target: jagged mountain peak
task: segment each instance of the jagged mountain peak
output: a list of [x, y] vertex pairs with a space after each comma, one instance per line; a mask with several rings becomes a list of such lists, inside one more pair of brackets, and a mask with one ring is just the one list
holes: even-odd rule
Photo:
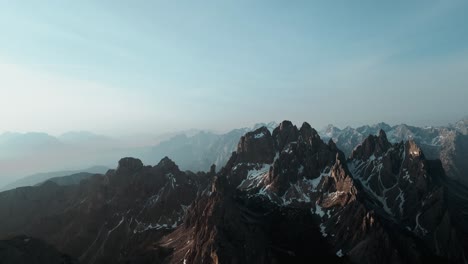
[[118, 165], [117, 172], [124, 172], [128, 171], [131, 172], [135, 172], [139, 170], [144, 166], [141, 160], [136, 158], [128, 157], [126, 157], [119, 160]]
[[319, 145], [322, 141], [317, 131], [313, 128], [306, 122], [304, 122], [301, 127], [299, 131], [299, 140], [305, 141], [306, 142], [311, 145]]
[[272, 121], [271, 122], [265, 123], [256, 123], [251, 130], [255, 130], [261, 127], [266, 127], [271, 132], [279, 125], [276, 122]]
[[320, 138], [319, 134], [308, 122], [304, 122], [299, 130], [300, 131], [304, 131], [305, 133], [309, 133], [315, 138], [321, 139]]
[[327, 143], [329, 147], [333, 150], [338, 150], [337, 146], [333, 139], [330, 138], [328, 141], [328, 143]]
[[388, 142], [387, 136], [385, 131], [382, 129], [380, 129], [378, 133], [378, 138], [379, 138], [384, 141], [387, 141]]
[[160, 161], [155, 167], [161, 168], [170, 171], [172, 170], [179, 171], [179, 168], [177, 164], [172, 160], [168, 157], [167, 156], [160, 160]]
[[409, 140], [404, 143], [406, 144], [407, 154], [408, 154], [414, 157], [424, 157], [423, 151], [421, 149], [416, 142], [412, 139]]
[[[310, 209], [311, 214], [320, 220], [308, 220], [319, 225], [321, 235], [336, 252], [338, 256], [348, 255], [352, 261], [372, 263], [372, 259], [380, 259], [390, 251], [397, 253], [391, 261], [402, 262], [412, 258], [419, 263], [420, 257], [406, 255], [414, 253], [413, 249], [395, 249], [402, 239], [407, 243], [415, 243], [413, 236], [389, 226], [386, 212], [397, 215], [397, 211], [406, 216], [398, 215], [414, 235], [429, 240], [434, 238], [426, 235], [432, 230], [447, 227], [442, 222], [428, 223], [429, 219], [443, 215], [445, 211], [437, 206], [427, 206], [442, 200], [438, 188], [419, 188], [418, 177], [425, 179], [423, 175], [431, 173], [424, 171], [423, 160], [403, 156], [404, 144], [390, 145], [384, 132], [369, 137], [366, 144], [372, 151], [379, 153], [381, 158], [373, 158], [366, 161], [354, 160], [360, 162], [358, 166], [370, 166], [375, 163], [372, 175], [382, 175], [382, 178], [374, 178], [372, 185], [361, 179], [370, 171], [353, 168], [349, 170], [343, 156], [332, 141], [317, 148], [313, 148], [304, 140], [290, 140], [296, 131], [291, 125], [286, 124], [282, 130], [277, 129], [273, 135], [283, 140], [283, 148], [279, 149], [273, 163], [259, 164], [234, 163], [217, 178], [215, 188], [216, 196], [207, 196], [204, 202], [197, 204], [197, 209], [191, 212], [190, 220], [199, 223], [191, 237], [202, 241], [187, 247], [175, 246], [177, 254], [187, 257], [187, 261], [201, 261], [204, 257], [217, 257], [208, 262], [225, 261], [229, 251], [238, 252], [237, 260], [243, 262], [257, 258], [263, 253], [246, 252], [229, 238], [235, 235], [236, 230], [249, 230], [250, 225], [269, 226], [271, 222], [256, 215], [252, 207], [270, 214], [279, 207], [291, 219], [295, 219], [288, 210], [295, 207], [295, 216]], [[260, 232], [246, 238], [249, 244], [265, 239], [265, 234]], [[240, 181], [234, 198], [234, 192], [223, 192], [227, 188], [232, 188], [233, 181], [227, 180], [237, 176], [236, 186]], [[221, 223], [230, 227], [218, 233], [216, 227]], [[406, 173], [396, 177], [392, 172], [398, 164], [399, 172]], [[371, 252], [368, 249], [382, 241], [387, 241]], [[363, 187], [355, 187], [355, 176]], [[410, 152], [416, 151], [415, 147], [407, 143]], [[394, 185], [397, 178], [402, 178], [401, 185]], [[417, 201], [415, 207], [411, 207], [409, 201]], [[221, 245], [225, 245], [230, 249], [226, 252]], [[368, 206], [367, 198], [374, 202]], [[215, 249], [216, 253], [210, 252], [208, 248]], [[196, 245], [209, 245], [209, 247], [200, 247]], [[282, 220], [293, 221], [298, 225], [298, 220]], [[213, 213], [209, 215], [204, 214], [208, 211]], [[265, 252], [261, 248], [257, 252]], [[184, 226], [186, 231], [190, 226]], [[186, 240], [178, 238], [179, 242]], [[418, 197], [424, 199], [419, 202]], [[235, 208], [242, 208], [239, 212]], [[244, 201], [239, 203], [236, 199]], [[415, 182], [414, 188], [411, 181]], [[350, 227], [354, 230], [351, 234]], [[398, 233], [398, 238], [393, 234]]]
[[[272, 135], [254, 136], [266, 132], [261, 130], [248, 133], [240, 139], [238, 151], [234, 153], [228, 163], [215, 178], [210, 193], [201, 197], [193, 206], [185, 223], [174, 233], [165, 238], [164, 242], [175, 248], [174, 262], [183, 261], [190, 263], [206, 262], [210, 263], [229, 262], [233, 255], [238, 263], [264, 263], [272, 261], [283, 263], [296, 262], [306, 256], [318, 255], [333, 262], [338, 260], [334, 250], [326, 244], [319, 243], [325, 247], [319, 251], [304, 250], [297, 246], [291, 247], [289, 235], [303, 237], [292, 244], [306, 240], [310, 241], [324, 239], [318, 228], [314, 229], [315, 235], [303, 230], [294, 228], [302, 223], [313, 223], [316, 209], [315, 202], [319, 200], [331, 208], [337, 204], [345, 204], [355, 199], [355, 189], [345, 167], [346, 163], [342, 154], [332, 144], [328, 145], [321, 141], [317, 133], [309, 124], [305, 123], [299, 129], [290, 122], [286, 121], [276, 127]], [[288, 235], [278, 232], [278, 237], [271, 240], [269, 229], [278, 229], [277, 221], [284, 223], [284, 228], [288, 227]], [[261, 156], [268, 155], [268, 159], [252, 159], [249, 155], [256, 152]], [[263, 150], [266, 143], [269, 147], [267, 152], [257, 152]], [[321, 197], [320, 185], [327, 194]], [[179, 243], [187, 240], [196, 242], [185, 244]], [[265, 240], [270, 241], [271, 246], [263, 244]], [[283, 252], [292, 252], [280, 258]], [[250, 233], [246, 230], [257, 230]]]
[[275, 142], [275, 146], [279, 151], [283, 150], [286, 145], [291, 142], [297, 141], [298, 137], [298, 132], [299, 132], [296, 126], [292, 124], [292, 122], [287, 120], [283, 120], [278, 127], [273, 130], [273, 137]]
[[385, 131], [380, 130], [378, 136], [374, 135], [370, 135], [359, 145], [355, 148], [351, 155], [351, 159], [357, 159], [366, 160], [372, 157], [376, 157], [380, 156], [384, 153], [391, 147], [391, 143], [388, 140]]
[[237, 149], [237, 162], [265, 163], [271, 163], [275, 155], [274, 144], [273, 138], [268, 128], [263, 126], [253, 131], [247, 133], [240, 138]]
[[[339, 159], [345, 164], [344, 154], [336, 147], [333, 141], [327, 144], [322, 141], [316, 130], [311, 127], [308, 123], [304, 122], [299, 130], [289, 121], [285, 121], [273, 131], [273, 136], [275, 143], [273, 150], [269, 150], [270, 157], [275, 157], [267, 161], [254, 163], [246, 164], [242, 159], [238, 159], [227, 168], [232, 168], [232, 171], [228, 170], [224, 172], [231, 181], [239, 185], [240, 189], [249, 188], [261, 182], [269, 187], [265, 191], [280, 197], [285, 195], [290, 196], [288, 199], [294, 199], [297, 194], [287, 193], [293, 185], [318, 178], [326, 170], [330, 170], [334, 164], [342, 164], [336, 160]], [[242, 138], [240, 145], [245, 141]]]

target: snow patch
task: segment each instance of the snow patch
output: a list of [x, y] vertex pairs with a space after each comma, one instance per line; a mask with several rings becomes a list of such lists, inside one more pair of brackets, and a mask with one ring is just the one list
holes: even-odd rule
[[176, 179], [172, 173], [167, 173], [166, 176], [169, 181], [170, 181], [172, 189], [176, 188], [175, 187], [176, 181]]
[[[391, 208], [388, 206], [386, 194], [398, 185], [397, 181], [393, 186], [386, 188], [382, 181], [381, 174], [383, 170], [384, 165], [382, 161], [380, 161], [381, 157], [378, 158], [379, 162], [370, 161], [370, 162], [355, 161], [348, 164], [351, 172], [355, 179], [361, 182], [361, 183], [366, 190], [368, 192], [377, 200], [382, 204], [383, 208], [389, 215], [393, 215]], [[377, 178], [379, 187], [382, 191], [382, 195], [378, 195], [370, 186], [369, 181], [377, 176]], [[362, 172], [368, 172], [370, 167], [372, 169], [369, 176], [365, 179], [361, 178]]]
[[404, 194], [400, 188], [399, 189], [400, 192], [396, 199], [401, 201], [400, 202], [399, 205], [400, 215], [403, 215], [403, 208], [405, 201], [405, 199]]
[[245, 179], [241, 182], [237, 188], [242, 189], [249, 189], [254, 187], [258, 187], [260, 184], [268, 174], [270, 170], [271, 165], [269, 164], [263, 164], [259, 167], [258, 168], [258, 164], [256, 168], [249, 170]]
[[326, 228], [324, 224], [322, 222], [320, 225], [320, 231], [323, 237], [327, 237], [328, 235], [326, 232]]
[[337, 256], [341, 258], [341, 257], [345, 256], [344, 255], [341, 249], [337, 251], [336, 254]]
[[265, 136], [264, 132], [260, 132], [260, 133], [254, 135], [254, 138], [257, 139], [261, 138]]
[[417, 215], [416, 216], [416, 220], [415, 218], [416, 224], [416, 225], [413, 231], [417, 233], [419, 233], [424, 236], [428, 233], [428, 231], [420, 225], [419, 220], [419, 218], [422, 213], [420, 212], [419, 211]]
[[315, 213], [317, 215], [321, 217], [322, 219], [325, 215], [325, 213], [320, 205], [316, 204]]
[[[317, 191], [317, 188], [321, 181], [324, 176], [330, 177], [329, 176], [331, 175], [331, 171], [327, 171], [329, 172], [322, 172], [319, 177], [315, 178], [316, 179], [309, 180], [309, 183], [313, 186], [313, 190], [316, 191]], [[329, 170], [329, 168], [327, 168], [323, 171], [325, 171]]]
[[248, 171], [247, 178], [248, 179], [252, 180], [253, 179], [263, 176], [269, 172], [271, 165], [267, 164], [263, 164], [259, 169], [255, 169]]
[[304, 167], [305, 166], [301, 165], [298, 170], [298, 173], [301, 174], [304, 172]]
[[123, 216], [122, 219], [120, 221], [115, 227], [108, 231], [108, 235], [118, 228], [123, 222], [125, 218]]
[[403, 169], [403, 173], [406, 173], [403, 175], [403, 179], [407, 180], [408, 181], [411, 183], [413, 183], [413, 182], [410, 177], [410, 175], [407, 169], [405, 169], [407, 168]]
[[294, 201], [308, 203], [312, 202], [311, 201], [310, 196], [308, 192], [312, 189], [311, 188], [308, 184], [308, 180], [304, 180], [296, 183], [290, 186], [283, 196], [282, 195], [281, 199], [283, 202], [283, 206], [286, 206], [290, 204]]

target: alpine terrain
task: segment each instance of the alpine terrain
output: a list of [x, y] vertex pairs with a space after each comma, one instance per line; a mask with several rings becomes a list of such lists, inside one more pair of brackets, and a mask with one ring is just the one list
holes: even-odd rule
[[[427, 158], [421, 146], [413, 139], [392, 143], [383, 129], [365, 138], [347, 157], [332, 139], [324, 142], [317, 131], [306, 122], [299, 128], [288, 121], [284, 121], [271, 131], [263, 126], [242, 136], [226, 164], [218, 170], [214, 164], [208, 172], [181, 171], [171, 159], [165, 157], [156, 166], [146, 166], [137, 158], [123, 158], [118, 163], [118, 167], [104, 174], [88, 175], [79, 181], [62, 183], [56, 179], [31, 187], [22, 187], [0, 193], [0, 235], [11, 259], [29, 241], [34, 241], [33, 251], [50, 245], [50, 259], [66, 259], [67, 263], [310, 263], [315, 261], [330, 263], [467, 263], [468, 241], [468, 190], [447, 175], [440, 160]], [[38, 258], [36, 263], [56, 263], [51, 260]]]

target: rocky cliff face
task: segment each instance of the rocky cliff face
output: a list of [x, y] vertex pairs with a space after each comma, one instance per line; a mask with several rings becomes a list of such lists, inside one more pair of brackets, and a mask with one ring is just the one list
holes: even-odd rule
[[[292, 203], [302, 203], [305, 197], [300, 192], [292, 193], [299, 185], [304, 184], [303, 188], [308, 188], [307, 182], [313, 171], [318, 171], [314, 164], [307, 165], [307, 168], [299, 168], [304, 160], [296, 160], [292, 145], [296, 144], [306, 149], [296, 149], [310, 154], [309, 160], [316, 160], [314, 153], [324, 152], [318, 163], [328, 163], [326, 159], [329, 149], [322, 141], [313, 139], [316, 133], [306, 124], [299, 130], [289, 122], [284, 122], [272, 133], [262, 128], [247, 134], [241, 141], [240, 153], [235, 153], [213, 182], [211, 189], [200, 196], [191, 208], [183, 225], [162, 240], [162, 245], [174, 249], [174, 254], [166, 261], [174, 263], [306, 263], [318, 258], [333, 263], [342, 261], [321, 235], [316, 218], [306, 206], [283, 206]], [[289, 170], [294, 171], [295, 177], [288, 179]], [[317, 149], [312, 150], [312, 142], [318, 143]], [[290, 163], [298, 166], [285, 168]], [[249, 147], [244, 148], [246, 142]]]
[[[446, 178], [440, 162], [426, 160], [420, 148], [412, 141], [393, 145], [388, 142], [385, 132], [381, 131], [378, 136], [370, 136], [354, 152], [348, 161], [331, 140], [328, 144], [323, 143], [317, 133], [306, 123], [299, 129], [286, 121], [273, 131], [273, 135], [265, 132], [258, 146], [269, 145], [273, 139], [275, 149], [265, 148], [259, 153], [255, 147], [243, 148], [241, 158], [235, 153], [213, 183], [212, 188], [199, 197], [190, 210], [184, 224], [161, 241], [163, 246], [174, 250], [174, 254], [165, 261], [172, 263], [244, 263], [299, 262], [319, 258], [332, 262], [377, 263], [423, 263], [427, 261], [463, 261], [465, 252], [463, 233], [453, 223], [443, 183]], [[246, 135], [242, 142], [264, 131], [259, 130]], [[249, 158], [249, 150], [258, 154]], [[258, 160], [257, 155], [265, 157]]]
[[[440, 161], [427, 160], [421, 150], [413, 140], [396, 144], [389, 144], [383, 131], [379, 136], [371, 136], [361, 145], [356, 148], [348, 162], [349, 167], [356, 181], [360, 184], [362, 192], [366, 194], [366, 198], [370, 206], [379, 212], [380, 216], [393, 224], [405, 229], [421, 240], [426, 247], [436, 255], [440, 255], [448, 258], [462, 260], [464, 250], [458, 237], [462, 233], [456, 231], [453, 222], [447, 199], [446, 177]], [[369, 142], [382, 141], [386, 147], [382, 149], [363, 149]]]

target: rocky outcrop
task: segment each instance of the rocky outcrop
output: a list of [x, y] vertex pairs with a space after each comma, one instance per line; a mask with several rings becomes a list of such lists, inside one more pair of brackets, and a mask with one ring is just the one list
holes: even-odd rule
[[298, 135], [298, 131], [297, 127], [293, 125], [290, 121], [282, 121], [279, 126], [273, 130], [273, 137], [275, 141], [275, 148], [280, 151], [285, 147], [288, 143], [297, 141]]
[[273, 139], [269, 130], [265, 127], [261, 127], [254, 131], [249, 132], [245, 135], [241, 137], [237, 149], [237, 162], [256, 163], [271, 163], [275, 155]]
[[182, 224], [187, 209], [201, 191], [205, 189], [212, 174], [181, 172], [176, 164], [166, 157], [156, 167], [144, 166], [140, 160], [132, 158], [125, 158], [119, 161], [118, 169], [109, 171], [106, 175], [97, 175], [83, 181], [78, 185], [62, 186], [49, 182], [37, 187], [26, 187], [0, 193], [0, 236], [4, 237], [10, 234], [25, 234], [40, 238], [80, 260], [81, 263], [145, 263], [158, 262], [169, 253], [152, 247], [153, 243]]
[[369, 159], [373, 155], [382, 155], [391, 145], [387, 138], [386, 133], [382, 130], [380, 130], [378, 136], [371, 135], [367, 138], [359, 145], [356, 148], [351, 155], [351, 159], [356, 159], [365, 160]]

